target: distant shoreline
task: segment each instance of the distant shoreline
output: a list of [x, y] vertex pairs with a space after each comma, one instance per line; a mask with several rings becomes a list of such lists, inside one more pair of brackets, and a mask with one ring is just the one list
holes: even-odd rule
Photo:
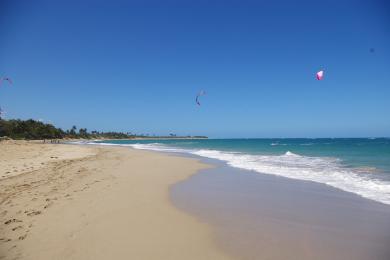
[[208, 139], [208, 137], [135, 137], [137, 138], [132, 138], [114, 139], [101, 139], [104, 140], [181, 140], [181, 139], [185, 140], [204, 139]]
[[192, 139], [197, 138], [207, 139], [207, 136], [199, 135], [195, 135], [179, 136], [173, 133], [166, 135], [151, 135], [147, 133], [140, 134], [136, 134], [129, 132], [119, 132], [111, 131], [105, 132], [93, 130], [94, 131], [89, 131], [85, 128], [78, 128], [74, 125], [71, 129], [65, 130], [58, 128], [51, 124], [44, 123], [38, 120], [28, 119], [29, 120], [13, 119], [5, 120], [0, 117], [0, 141], [5, 140], [73, 140], [71, 139], [80, 140], [86, 139], [87, 140], [119, 140], [142, 139]]
[[69, 139], [63, 138], [65, 139], [60, 139], [58, 140], [71, 141], [108, 141], [119, 140], [117, 141], [126, 140], [197, 140], [210, 139], [207, 137], [137, 137], [135, 138], [116, 138], [112, 139], [106, 138], [99, 139], [99, 138], [89, 139], [81, 138]]

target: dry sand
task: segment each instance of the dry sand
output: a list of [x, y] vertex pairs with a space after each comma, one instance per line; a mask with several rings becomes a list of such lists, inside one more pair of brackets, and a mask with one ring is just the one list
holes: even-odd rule
[[182, 212], [173, 207], [169, 199], [169, 186], [187, 178], [201, 168], [208, 167], [192, 159], [175, 157], [142, 151], [136, 151], [125, 148], [100, 147], [6, 141], [0, 144], [0, 259], [186, 259], [226, 259], [230, 258], [217, 248], [209, 226]]

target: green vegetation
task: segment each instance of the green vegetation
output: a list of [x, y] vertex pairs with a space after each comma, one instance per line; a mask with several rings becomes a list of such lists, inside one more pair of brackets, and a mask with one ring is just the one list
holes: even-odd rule
[[54, 127], [53, 125], [49, 124], [45, 124], [41, 122], [30, 119], [25, 121], [19, 120], [0, 120], [0, 136], [6, 136], [13, 139], [59, 139], [64, 137], [63, 131]]
[[51, 124], [46, 124], [42, 122], [31, 119], [27, 120], [6, 120], [0, 119], [0, 137], [8, 137], [14, 139], [25, 139], [29, 140], [44, 139], [60, 139], [67, 138], [76, 139], [80, 138], [91, 139], [115, 139], [134, 138], [135, 136], [128, 133], [114, 132], [103, 132], [93, 131], [89, 133], [86, 128], [80, 128], [77, 132], [77, 128], [78, 127], [74, 126], [70, 129], [65, 131], [60, 128], [57, 128]]
[[182, 138], [208, 138], [204, 136], [178, 136], [174, 134], [170, 134], [169, 136], [150, 136], [147, 134], [136, 135], [131, 133], [115, 132], [104, 132], [94, 131], [88, 132], [86, 128], [77, 129], [76, 125], [70, 129], [65, 131], [60, 128], [56, 128], [55, 126], [31, 119], [27, 120], [14, 119], [10, 120], [5, 120], [0, 118], [0, 137], [7, 137], [13, 139], [42, 140], [41, 139], [106, 139], [119, 139], [142, 138]]

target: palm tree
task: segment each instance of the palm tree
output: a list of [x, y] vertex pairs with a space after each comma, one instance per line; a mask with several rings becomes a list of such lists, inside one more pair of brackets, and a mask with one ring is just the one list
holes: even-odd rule
[[71, 136], [72, 135], [76, 135], [76, 130], [77, 128], [74, 124], [74, 127], [73, 125], [70, 131]]

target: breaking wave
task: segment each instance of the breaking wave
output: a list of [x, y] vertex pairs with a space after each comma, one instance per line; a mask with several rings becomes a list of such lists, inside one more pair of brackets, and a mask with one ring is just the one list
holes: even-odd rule
[[208, 158], [220, 160], [226, 162], [229, 166], [254, 171], [259, 173], [276, 175], [294, 179], [316, 182], [326, 184], [339, 189], [357, 194], [363, 197], [367, 198], [390, 205], [390, 182], [385, 180], [376, 179], [372, 174], [362, 174], [362, 168], [348, 168], [342, 165], [341, 161], [337, 158], [325, 157], [316, 157], [304, 156], [287, 151], [284, 155], [259, 155], [234, 152], [228, 152], [216, 150], [198, 149], [185, 149], [172, 147], [157, 143], [152, 144], [126, 144], [126, 146], [130, 146], [136, 149], [152, 150], [161, 152], [184, 153], [196, 155]]

